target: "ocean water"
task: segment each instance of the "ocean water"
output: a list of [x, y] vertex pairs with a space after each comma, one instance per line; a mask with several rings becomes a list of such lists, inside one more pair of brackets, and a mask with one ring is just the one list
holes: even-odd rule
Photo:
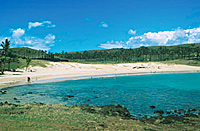
[[[16, 104], [33, 103], [39, 103], [39, 102], [47, 104], [60, 104], [67, 105], [71, 106], [79, 104], [86, 104], [94, 106], [100, 106], [114, 104], [119, 104], [127, 108], [133, 116], [146, 115], [150, 116], [154, 115], [153, 111], [157, 110], [161, 110], [168, 111], [179, 109], [200, 109], [200, 73], [179, 73], [175, 74], [159, 74], [143, 75], [125, 76], [97, 78], [88, 79], [70, 80], [59, 82], [55, 82], [39, 84], [35, 84], [15, 86], [11, 88], [3, 89], [7, 90], [7, 94], [0, 94], [0, 102], [8, 101], [10, 103], [15, 103], [17, 102], [12, 98], [16, 98], [21, 102]], [[73, 95], [74, 97], [69, 99], [66, 95]], [[157, 107], [154, 109], [150, 109], [151, 104], [152, 105]]]

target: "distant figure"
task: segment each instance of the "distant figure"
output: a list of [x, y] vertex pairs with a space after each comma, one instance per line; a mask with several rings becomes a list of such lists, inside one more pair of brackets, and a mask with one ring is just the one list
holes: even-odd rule
[[27, 77], [27, 82], [30, 83], [30, 77]]

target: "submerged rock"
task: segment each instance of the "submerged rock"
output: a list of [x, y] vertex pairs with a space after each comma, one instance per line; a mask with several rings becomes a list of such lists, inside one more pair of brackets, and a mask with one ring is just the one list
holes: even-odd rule
[[152, 106], [148, 106], [152, 109], [155, 109], [157, 107], [150, 105]]
[[193, 112], [194, 112], [198, 111], [195, 109], [190, 110]]
[[72, 95], [66, 95], [65, 97], [71, 98], [75, 97]]
[[166, 114], [170, 115], [172, 112], [173, 111], [165, 111]]
[[64, 98], [64, 100], [68, 100], [68, 98]]
[[44, 96], [46, 94], [39, 94], [40, 96]]
[[160, 110], [156, 111], [154, 111], [154, 114], [159, 115], [160, 115], [160, 116], [164, 114], [164, 111]]

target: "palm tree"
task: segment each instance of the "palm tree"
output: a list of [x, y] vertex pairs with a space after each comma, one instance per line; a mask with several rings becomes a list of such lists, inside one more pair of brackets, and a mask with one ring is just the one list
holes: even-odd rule
[[4, 59], [4, 64], [2, 70], [2, 74], [4, 74], [5, 66], [7, 54], [10, 44], [10, 42], [7, 38], [4, 43], [3, 40], [1, 45], [3, 48], [3, 52], [4, 50], [3, 54], [5, 58]]

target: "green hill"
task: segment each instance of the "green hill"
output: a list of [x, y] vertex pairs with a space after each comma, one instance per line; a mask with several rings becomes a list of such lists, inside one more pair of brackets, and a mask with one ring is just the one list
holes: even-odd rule
[[[25, 47], [19, 48], [10, 48], [7, 55], [8, 55], [6, 59], [6, 69], [9, 70], [15, 68], [22, 68], [26, 66], [26, 58], [31, 58], [32, 60], [31, 64], [34, 65], [39, 65], [44, 67], [45, 66], [44, 61], [52, 61], [56, 62], [61, 61], [66, 61], [86, 63], [121, 63], [140, 62], [161, 61], [165, 63], [171, 63], [191, 65], [195, 66], [199, 66], [200, 64], [200, 43], [195, 43], [197, 44], [186, 44], [171, 46], [162, 46], [142, 47], [134, 49], [122, 49], [124, 48], [116, 49], [95, 50], [83, 51], [70, 52], [68, 53], [64, 51], [60, 53], [54, 53], [41, 50], [37, 50]], [[4, 59], [3, 53], [1, 53], [0, 56], [0, 69], [3, 67]], [[0, 52], [4, 52], [1, 48]], [[43, 62], [39, 61], [43, 60]], [[44, 64], [39, 64], [42, 63]]]

